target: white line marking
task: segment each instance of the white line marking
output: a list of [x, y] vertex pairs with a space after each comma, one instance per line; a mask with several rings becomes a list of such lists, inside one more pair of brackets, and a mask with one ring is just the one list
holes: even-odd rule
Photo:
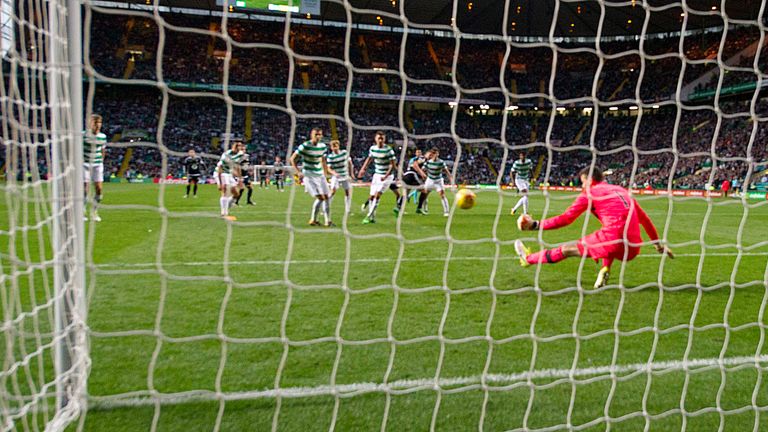
[[[156, 267], [157, 263], [153, 262], [145, 263], [104, 263], [95, 265], [98, 268], [135, 268]], [[222, 266], [226, 263], [222, 261], [200, 261], [198, 262], [162, 262], [162, 267], [192, 266]], [[230, 261], [228, 265], [284, 265], [285, 261], [281, 260], [246, 260], [242, 261]], [[295, 264], [342, 264], [346, 261], [342, 259], [317, 259], [315, 260], [291, 260], [290, 263]], [[351, 263], [371, 263], [394, 262], [396, 259], [386, 258], [359, 258], [350, 260]], [[401, 262], [445, 262], [446, 258], [425, 257], [423, 258], [403, 258]], [[494, 257], [451, 257], [449, 261], [494, 261]], [[737, 256], [737, 253], [704, 253], [704, 257], [717, 256]], [[768, 256], [768, 252], [743, 252], [741, 256]], [[674, 257], [701, 257], [703, 254], [683, 253], [677, 253]], [[654, 258], [659, 259], [661, 255], [648, 253], [639, 255], [638, 258]], [[518, 260], [517, 256], [502, 256], [498, 258], [499, 261], [514, 260]]]
[[616, 374], [621, 375], [640, 372], [647, 373], [655, 371], [687, 371], [691, 369], [753, 365], [757, 368], [764, 368], [763, 364], [768, 363], [768, 355], [723, 358], [694, 359], [686, 361], [681, 360], [594, 367], [578, 369], [545, 369], [508, 374], [491, 374], [484, 377], [480, 375], [437, 379], [431, 378], [399, 380], [388, 383], [379, 383], [367, 382], [337, 385], [323, 385], [311, 387], [291, 387], [244, 392], [220, 393], [204, 390], [170, 394], [161, 394], [155, 397], [145, 394], [138, 396], [136, 392], [128, 396], [90, 396], [89, 408], [106, 409], [154, 405], [158, 399], [161, 404], [172, 405], [193, 402], [227, 400], [225, 401], [259, 399], [281, 397], [304, 397], [368, 393], [379, 392], [430, 390], [440, 388], [451, 388], [478, 385], [483, 383], [505, 385], [531, 380], [551, 380]]

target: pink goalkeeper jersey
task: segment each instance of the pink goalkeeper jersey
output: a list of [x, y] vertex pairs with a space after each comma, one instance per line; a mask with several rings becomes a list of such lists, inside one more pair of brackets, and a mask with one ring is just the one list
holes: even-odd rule
[[657, 230], [648, 216], [627, 190], [621, 187], [603, 182], [594, 182], [589, 189], [585, 188], [572, 204], [563, 214], [541, 221], [540, 227], [545, 230], [556, 229], [570, 224], [589, 208], [589, 200], [591, 196], [591, 211], [604, 226], [600, 229], [611, 238], [616, 239], [623, 238], [625, 226], [627, 230], [626, 240], [635, 246], [643, 242], [640, 231], [641, 224], [651, 240], [658, 240]]

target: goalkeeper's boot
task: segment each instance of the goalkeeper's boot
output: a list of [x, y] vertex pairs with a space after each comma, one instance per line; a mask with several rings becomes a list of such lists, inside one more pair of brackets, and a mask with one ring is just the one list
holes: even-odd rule
[[422, 215], [426, 214], [422, 209], [418, 208], [417, 207], [416, 214]]
[[518, 255], [520, 264], [523, 267], [527, 267], [531, 265], [527, 260], [527, 256], [531, 254], [530, 249], [524, 245], [524, 243], [519, 239], [514, 242], [515, 251]]
[[373, 224], [375, 223], [375, 219], [367, 217], [363, 219], [362, 224]]
[[608, 284], [610, 272], [610, 267], [605, 266], [600, 269], [594, 287], [596, 289], [606, 286]]

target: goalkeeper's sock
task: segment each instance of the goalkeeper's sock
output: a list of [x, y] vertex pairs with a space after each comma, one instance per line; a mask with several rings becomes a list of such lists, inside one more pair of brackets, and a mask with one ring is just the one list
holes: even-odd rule
[[186, 187], [186, 194], [184, 194], [188, 196], [190, 192], [190, 184], [187, 184]]
[[526, 257], [527, 262], [530, 264], [547, 263], [551, 264], [559, 262], [565, 259], [566, 257], [563, 252], [562, 247], [558, 247], [553, 249], [547, 249], [531, 254]]
[[523, 208], [523, 212], [524, 214], [528, 214], [528, 196], [526, 195], [521, 198]]
[[322, 202], [318, 199], [316, 199], [313, 204], [311, 214], [311, 221], [316, 221], [317, 219], [317, 214]]
[[234, 197], [234, 202], [239, 205], [240, 200], [242, 196], [242, 194], [239, 194], [235, 199]]
[[195, 195], [197, 194], [198, 186], [196, 182], [193, 187], [193, 194]]
[[250, 203], [252, 202], [253, 189], [249, 187], [247, 197], [247, 202]]

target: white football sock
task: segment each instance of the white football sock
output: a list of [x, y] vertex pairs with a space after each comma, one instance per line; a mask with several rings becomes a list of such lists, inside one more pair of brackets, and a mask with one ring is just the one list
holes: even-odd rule
[[449, 213], [450, 209], [449, 203], [447, 197], [443, 196], [444, 197], [441, 197], [442, 206], [443, 206], [444, 213]]
[[327, 224], [331, 221], [330, 216], [330, 205], [329, 200], [326, 200], [322, 201], [322, 208], [324, 219], [325, 224]]
[[313, 204], [311, 214], [311, 221], [316, 221], [317, 219], [317, 214], [322, 202], [318, 199], [316, 199]]
[[375, 198], [371, 200], [371, 203], [369, 209], [368, 218], [371, 219], [375, 217], [375, 213], [378, 205], [379, 203], [379, 198]]
[[351, 209], [351, 195], [347, 195], [346, 197], [345, 195], [345, 213], [349, 213]]
[[221, 215], [224, 216], [228, 215], [227, 197], [221, 197], [220, 199], [220, 203]]
[[524, 214], [528, 214], [528, 197], [526, 194], [521, 200], [523, 203], [523, 212]]

